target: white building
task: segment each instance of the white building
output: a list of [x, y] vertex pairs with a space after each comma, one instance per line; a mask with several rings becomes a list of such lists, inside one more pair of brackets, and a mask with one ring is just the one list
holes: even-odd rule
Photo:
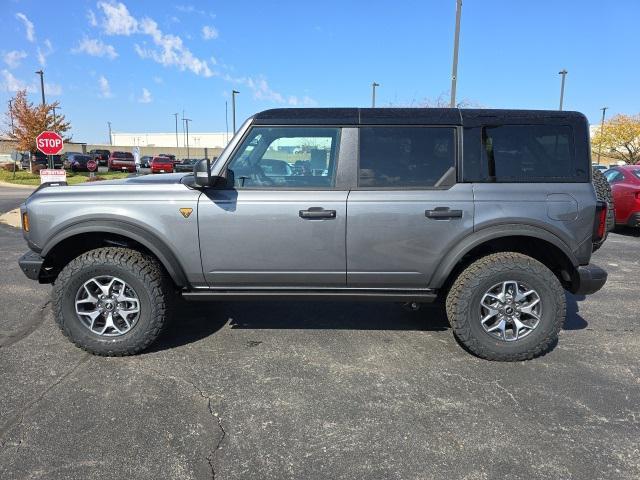
[[[178, 132], [177, 139], [175, 132], [169, 133], [128, 133], [112, 132], [111, 137], [111, 144], [120, 146], [159, 147], [164, 147], [168, 148], [173, 147], [183, 148], [187, 147], [187, 139], [185, 134]], [[224, 148], [232, 137], [231, 133], [227, 134], [225, 132], [215, 133], [207, 133], [189, 132], [188, 141], [189, 147], [198, 148]]]

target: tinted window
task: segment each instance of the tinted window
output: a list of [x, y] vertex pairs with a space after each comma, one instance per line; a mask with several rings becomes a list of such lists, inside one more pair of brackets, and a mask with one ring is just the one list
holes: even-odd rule
[[360, 134], [359, 187], [433, 187], [455, 163], [455, 129], [448, 127], [362, 127]]
[[609, 183], [612, 183], [624, 180], [624, 176], [620, 171], [616, 170], [609, 170], [604, 173], [605, 177]]
[[588, 158], [584, 160], [585, 165], [578, 164], [575, 159], [571, 127], [558, 125], [503, 125], [505, 126], [486, 127], [484, 131], [484, 144], [488, 162], [488, 179], [499, 182], [563, 182], [588, 181]]
[[286, 127], [277, 128], [257, 127], [250, 131], [228, 166], [233, 173], [235, 187], [240, 188], [260, 187], [265, 188], [327, 188], [334, 186], [337, 150], [340, 128]]

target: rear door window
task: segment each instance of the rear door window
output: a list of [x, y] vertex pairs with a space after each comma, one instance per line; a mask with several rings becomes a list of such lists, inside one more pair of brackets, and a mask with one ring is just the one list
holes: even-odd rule
[[450, 170], [454, 168], [456, 152], [455, 127], [408, 127], [360, 127], [360, 144], [358, 186], [362, 188], [430, 188], [437, 186], [438, 182]]

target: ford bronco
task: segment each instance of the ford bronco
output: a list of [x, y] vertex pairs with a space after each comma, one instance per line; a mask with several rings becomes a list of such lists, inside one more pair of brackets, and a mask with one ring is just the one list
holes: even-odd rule
[[413, 306], [441, 299], [455, 336], [469, 351], [485, 359], [511, 361], [529, 359], [546, 352], [554, 343], [565, 318], [565, 290], [575, 294], [593, 294], [605, 284], [607, 272], [589, 263], [593, 249], [606, 235], [607, 203], [598, 201], [592, 183], [588, 120], [577, 112], [458, 109], [268, 109], [247, 120], [215, 163], [205, 159], [195, 164], [193, 173], [140, 176], [73, 186], [42, 186], [21, 207], [24, 236], [30, 249], [18, 262], [28, 278], [53, 284], [53, 310], [59, 327], [76, 345], [98, 355], [129, 355], [145, 350], [159, 335], [167, 323], [175, 294], [189, 300], [363, 300], [403, 302]]

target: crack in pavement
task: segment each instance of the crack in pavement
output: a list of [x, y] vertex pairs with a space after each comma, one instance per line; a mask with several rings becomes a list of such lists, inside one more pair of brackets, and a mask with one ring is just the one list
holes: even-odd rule
[[211, 396], [207, 395], [199, 386], [192, 381], [162, 372], [152, 367], [147, 368], [162, 377], [169, 378], [177, 382], [182, 382], [187, 384], [194, 388], [202, 398], [207, 401], [207, 408], [209, 413], [214, 421], [213, 423], [218, 427], [221, 432], [221, 436], [215, 446], [206, 457], [207, 462], [211, 471], [211, 478], [215, 480], [216, 476], [214, 461], [214, 456], [221, 447], [223, 441], [227, 434], [222, 423], [222, 420], [219, 415], [215, 412], [213, 410], [211, 402]]
[[0, 336], [0, 349], [5, 348], [18, 342], [26, 338], [38, 329], [44, 323], [45, 319], [44, 311], [50, 304], [52, 300], [47, 300], [40, 308], [40, 310], [31, 315], [28, 321], [24, 323], [25, 327], [22, 331], [20, 331], [15, 334], [7, 336]]
[[[54, 382], [42, 391], [42, 393], [26, 405], [19, 413], [12, 416], [0, 429], [0, 449], [3, 449], [7, 443], [5, 437], [13, 429], [22, 425], [25, 418], [25, 414], [45, 397], [50, 392], [59, 385], [82, 365], [88, 361], [91, 356], [89, 353], [85, 353], [75, 365], [63, 374]], [[17, 444], [18, 448], [22, 443], [21, 439]], [[0, 453], [4, 453], [1, 450]]]

